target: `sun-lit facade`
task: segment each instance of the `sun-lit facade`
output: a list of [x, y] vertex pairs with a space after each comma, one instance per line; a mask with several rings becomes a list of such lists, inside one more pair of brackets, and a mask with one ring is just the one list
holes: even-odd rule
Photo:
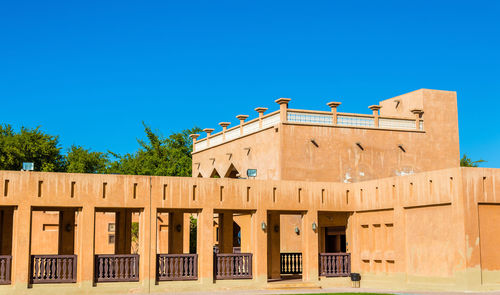
[[497, 250], [500, 234], [500, 169], [460, 168], [456, 92], [421, 89], [370, 106], [371, 114], [342, 114], [340, 102], [328, 102], [325, 112], [291, 109], [292, 100], [283, 98], [276, 100], [280, 109], [266, 114], [267, 108], [257, 107], [257, 118], [248, 120], [248, 115], [239, 115], [240, 125], [230, 128], [228, 122], [221, 122], [222, 131], [216, 133], [210, 128], [205, 129], [206, 136], [193, 135], [193, 177], [169, 177], [0, 171], [0, 292], [19, 294], [62, 293], [67, 294], [138, 293], [240, 289], [320, 288], [351, 286], [350, 273], [361, 273], [361, 287], [405, 290], [500, 290], [500, 256]]

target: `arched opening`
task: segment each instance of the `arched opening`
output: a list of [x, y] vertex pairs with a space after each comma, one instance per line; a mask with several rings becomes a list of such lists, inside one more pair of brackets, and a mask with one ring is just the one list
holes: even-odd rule
[[231, 164], [226, 173], [224, 177], [227, 178], [239, 178], [240, 175], [238, 171], [233, 164]]

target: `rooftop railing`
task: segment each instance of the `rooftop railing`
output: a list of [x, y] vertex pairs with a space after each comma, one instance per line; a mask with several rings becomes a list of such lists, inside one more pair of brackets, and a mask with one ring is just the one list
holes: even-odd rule
[[251, 134], [267, 129], [281, 123], [305, 125], [319, 125], [339, 127], [359, 128], [393, 130], [416, 131], [424, 131], [423, 121], [421, 117], [424, 111], [416, 109], [411, 111], [415, 116], [414, 118], [404, 117], [379, 116], [379, 111], [382, 106], [374, 105], [369, 107], [374, 113], [370, 115], [366, 114], [338, 113], [336, 108], [341, 104], [337, 102], [331, 102], [326, 105], [331, 106], [331, 111], [314, 111], [308, 110], [288, 109], [288, 103], [290, 99], [281, 98], [276, 101], [280, 106], [280, 110], [264, 115], [267, 108], [256, 108], [255, 110], [259, 113], [259, 117], [249, 121], [245, 122], [247, 115], [238, 115], [237, 117], [240, 121], [240, 125], [227, 129], [230, 123], [226, 122], [219, 123], [223, 129], [222, 131], [212, 135], [213, 129], [203, 129], [208, 134], [205, 138], [198, 140], [199, 134], [192, 134], [193, 144], [193, 152], [197, 152]]

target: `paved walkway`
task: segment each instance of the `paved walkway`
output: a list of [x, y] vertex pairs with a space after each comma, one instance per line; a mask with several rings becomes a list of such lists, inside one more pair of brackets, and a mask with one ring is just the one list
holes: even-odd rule
[[[500, 291], [486, 292], [419, 292], [398, 291], [390, 290], [371, 289], [361, 288], [329, 288], [325, 289], [315, 289], [293, 290], [239, 290], [217, 291], [182, 292], [170, 292], [167, 294], [187, 295], [201, 294], [206, 295], [212, 294], [217, 295], [237, 295], [272, 294], [311, 294], [334, 293], [375, 293], [405, 295], [471, 295], [475, 294], [482, 295], [500, 295]], [[155, 294], [165, 294], [167, 293], [152, 293]]]

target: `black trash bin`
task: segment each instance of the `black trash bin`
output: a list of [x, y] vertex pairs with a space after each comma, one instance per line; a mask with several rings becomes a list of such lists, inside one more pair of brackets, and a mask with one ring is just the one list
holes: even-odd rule
[[361, 275], [358, 273], [351, 273], [350, 276], [352, 283], [352, 287], [359, 288], [360, 286]]

